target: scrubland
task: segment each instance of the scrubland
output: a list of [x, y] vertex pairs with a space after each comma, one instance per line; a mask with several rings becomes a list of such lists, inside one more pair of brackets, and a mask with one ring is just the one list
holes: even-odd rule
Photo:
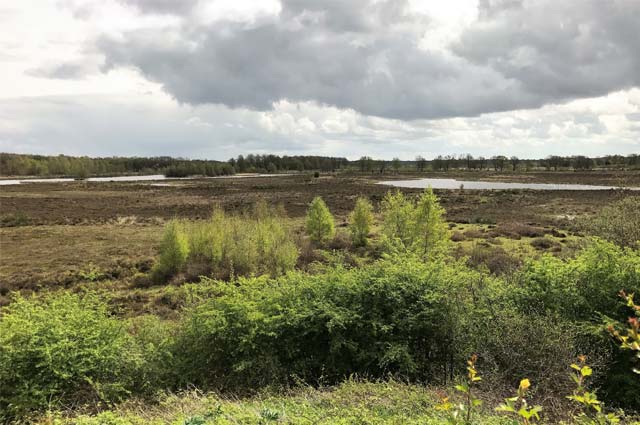
[[196, 181], [165, 187], [135, 184], [39, 184], [3, 189], [0, 270], [0, 417], [7, 423], [97, 424], [356, 423], [596, 423], [633, 422], [640, 409], [640, 376], [634, 373], [637, 329], [632, 293], [640, 294], [639, 197], [630, 191], [576, 192], [391, 190], [358, 177], [322, 176], [316, 179], [298, 176], [247, 181]]

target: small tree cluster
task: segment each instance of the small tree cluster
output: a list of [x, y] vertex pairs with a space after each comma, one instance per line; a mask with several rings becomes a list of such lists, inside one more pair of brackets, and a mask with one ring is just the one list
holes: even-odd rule
[[429, 186], [415, 202], [409, 199], [400, 191], [387, 193], [381, 204], [383, 220], [383, 235], [388, 245], [394, 249], [406, 249], [411, 250], [423, 256], [436, 251], [445, 245], [448, 240], [448, 231], [444, 217], [445, 210], [440, 206], [438, 198]]
[[242, 275], [263, 274], [278, 276], [294, 268], [299, 254], [290, 226], [282, 216], [271, 210], [263, 203], [258, 203], [251, 214], [234, 216], [227, 215], [221, 209], [216, 209], [209, 220], [193, 222], [173, 220], [166, 225], [165, 232], [160, 248], [160, 256], [153, 270], [153, 278], [157, 283], [190, 268], [198, 275], [210, 275], [220, 278]]

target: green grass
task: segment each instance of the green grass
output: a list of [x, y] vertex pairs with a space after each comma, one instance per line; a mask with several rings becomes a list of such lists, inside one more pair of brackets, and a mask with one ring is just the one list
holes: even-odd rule
[[[53, 414], [41, 419], [41, 423], [89, 425], [151, 425], [170, 424], [174, 425], [225, 424], [375, 424], [440, 424], [445, 422], [444, 415], [433, 407], [438, 403], [437, 391], [417, 385], [411, 385], [393, 381], [372, 383], [349, 380], [335, 387], [322, 389], [303, 388], [284, 395], [261, 395], [249, 398], [237, 399], [226, 398], [215, 394], [205, 394], [194, 391], [165, 397], [158, 403], [154, 404], [133, 401], [122, 405], [114, 410], [95, 415], [68, 417]], [[511, 422], [505, 417], [500, 417], [489, 409], [480, 409], [476, 418], [484, 424], [506, 424]]]

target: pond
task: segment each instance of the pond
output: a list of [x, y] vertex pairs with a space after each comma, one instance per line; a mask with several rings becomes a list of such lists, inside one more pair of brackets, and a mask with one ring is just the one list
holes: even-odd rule
[[239, 174], [226, 176], [206, 177], [167, 178], [166, 176], [160, 174], [158, 175], [144, 175], [124, 176], [102, 177], [92, 177], [82, 180], [78, 180], [71, 178], [46, 178], [24, 179], [0, 179], [0, 185], [13, 185], [29, 183], [61, 183], [78, 181], [99, 182], [143, 182], [148, 181], [150, 182], [169, 179], [174, 180], [181, 180], [200, 179], [204, 178], [209, 179], [236, 178], [265, 177], [270, 177], [285, 176], [288, 174]]
[[[624, 188], [613, 186], [590, 185], [576, 184], [560, 184], [538, 183], [516, 183], [485, 181], [469, 181], [453, 179], [437, 178], [423, 178], [425, 179], [384, 181], [377, 183], [379, 184], [405, 188], [425, 188], [430, 186], [434, 189], [460, 189], [462, 185], [463, 189], [480, 190], [495, 190], [522, 189], [545, 190], [603, 190], [622, 189]], [[638, 187], [629, 187], [623, 189], [636, 190], [640, 190]]]

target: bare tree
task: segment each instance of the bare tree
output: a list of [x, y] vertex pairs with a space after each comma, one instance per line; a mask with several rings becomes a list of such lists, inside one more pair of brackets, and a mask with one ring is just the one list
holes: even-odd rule
[[502, 172], [505, 166], [507, 159], [505, 156], [500, 155], [498, 156], [493, 156], [492, 159], [493, 164], [494, 168], [495, 171], [499, 171], [498, 170]]
[[473, 164], [473, 157], [471, 154], [467, 154], [463, 157], [466, 161], [466, 167], [467, 169], [471, 169]]
[[512, 166], [512, 170], [515, 171], [516, 171], [518, 163], [520, 162], [520, 159], [516, 156], [511, 156], [510, 161]]
[[399, 158], [398, 157], [394, 157], [391, 162], [392, 167], [397, 174], [401, 166], [401, 162]]

